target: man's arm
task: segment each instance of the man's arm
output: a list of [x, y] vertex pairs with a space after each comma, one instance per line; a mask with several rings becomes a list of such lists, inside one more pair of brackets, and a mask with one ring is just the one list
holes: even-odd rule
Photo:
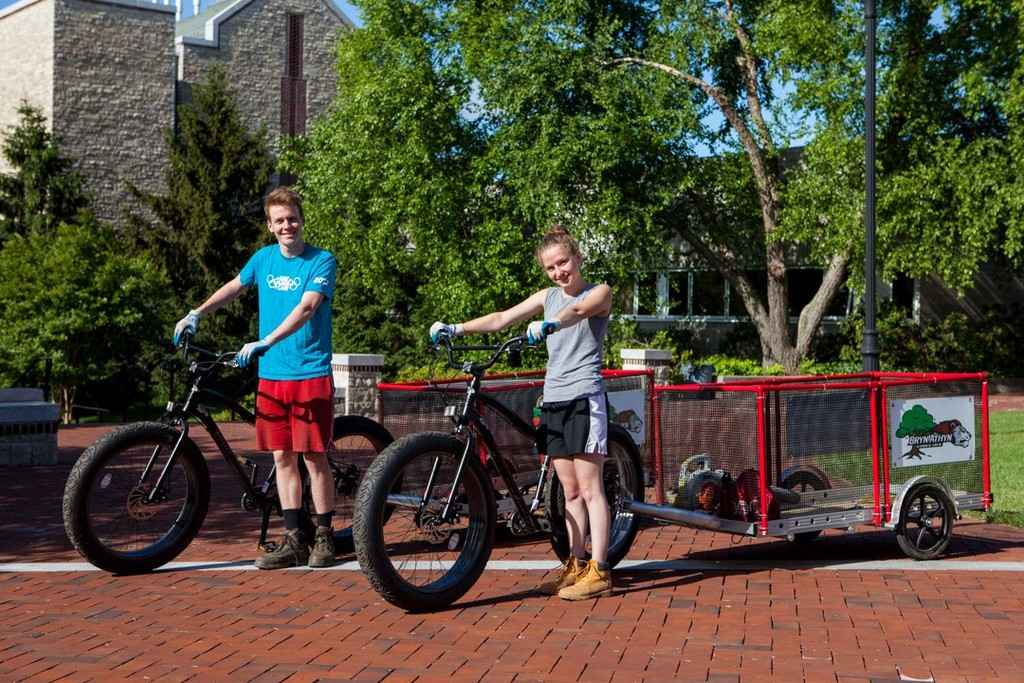
[[222, 286], [201, 305], [193, 311], [204, 316], [210, 314], [239, 297], [247, 288], [243, 285], [239, 276], [236, 277]]
[[316, 291], [305, 291], [299, 303], [273, 331], [262, 340], [273, 345], [292, 334], [303, 326], [315, 313], [317, 309], [325, 299], [324, 295]]
[[195, 335], [202, 316], [212, 313], [240, 296], [247, 288], [242, 283], [240, 276], [236, 276], [235, 278], [222, 286], [202, 304], [197, 308], [192, 310], [176, 324], [172, 338], [174, 345], [178, 345], [183, 335]]

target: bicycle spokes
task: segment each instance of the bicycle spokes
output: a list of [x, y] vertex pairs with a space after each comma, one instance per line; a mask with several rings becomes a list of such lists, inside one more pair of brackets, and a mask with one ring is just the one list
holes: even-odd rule
[[129, 553], [159, 545], [167, 538], [175, 535], [183, 520], [188, 517], [195, 484], [190, 470], [173, 463], [168, 468], [161, 458], [173, 450], [160, 445], [142, 444], [135, 447], [125, 449], [115, 458], [110, 459], [96, 470], [87, 504], [87, 513], [90, 527], [98, 540], [113, 552]]
[[451, 453], [434, 453], [409, 462], [399, 473], [400, 482], [387, 497], [390, 515], [381, 532], [388, 557], [393, 568], [405, 582], [418, 586], [426, 586], [442, 579], [447, 571], [455, 565], [467, 540], [482, 532], [484, 517], [474, 510], [472, 503], [479, 495], [472, 486], [467, 488], [464, 482], [455, 485], [459, 472], [460, 457]]

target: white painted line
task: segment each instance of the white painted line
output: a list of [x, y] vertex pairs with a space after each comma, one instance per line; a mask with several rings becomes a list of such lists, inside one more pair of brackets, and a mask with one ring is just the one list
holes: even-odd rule
[[[1024, 572], [1024, 562], [944, 560], [922, 562], [906, 559], [899, 560], [819, 562], [810, 560], [794, 561], [772, 561], [624, 560], [616, 568], [639, 572], [654, 571], [756, 571], [779, 570], [857, 571], [926, 571], [941, 572], [962, 571], [985, 572]], [[18, 573], [99, 572], [97, 568], [86, 562], [0, 563], [0, 572]], [[250, 560], [214, 561], [173, 562], [163, 566], [157, 571], [252, 571], [256, 569]], [[492, 559], [487, 566], [488, 571], [547, 571], [560, 567], [559, 562], [551, 560], [500, 561]], [[450, 568], [452, 561], [440, 562], [420, 562], [402, 565], [407, 569], [429, 569]], [[330, 568], [315, 571], [359, 571], [358, 562], [347, 561]], [[290, 571], [306, 571], [307, 567], [294, 567]]]

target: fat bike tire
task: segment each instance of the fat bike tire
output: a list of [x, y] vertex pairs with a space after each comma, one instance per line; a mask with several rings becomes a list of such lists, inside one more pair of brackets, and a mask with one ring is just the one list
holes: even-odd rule
[[[438, 432], [426, 432], [407, 436], [391, 444], [369, 467], [359, 487], [353, 521], [353, 534], [356, 556], [363, 572], [372, 586], [386, 601], [410, 612], [430, 611], [445, 608], [463, 596], [475, 583], [485, 568], [493, 546], [496, 523], [496, 508], [492, 484], [476, 454], [469, 454], [452, 501], [456, 516], [444, 522], [441, 512], [450, 495], [465, 444], [451, 435]], [[433, 484], [428, 495], [426, 490], [432, 472]]]
[[176, 558], [194, 539], [205, 519], [210, 499], [210, 478], [205, 460], [195, 443], [186, 437], [180, 445], [163, 490], [153, 502], [147, 499], [181, 433], [173, 426], [155, 422], [142, 422], [118, 428], [89, 446], [75, 463], [66, 483], [62, 506], [65, 530], [76, 551], [96, 567], [117, 574], [143, 573], [157, 568]]

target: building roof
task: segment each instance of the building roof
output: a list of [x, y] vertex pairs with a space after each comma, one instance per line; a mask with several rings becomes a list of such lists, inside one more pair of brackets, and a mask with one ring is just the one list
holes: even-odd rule
[[[205, 7], [199, 14], [181, 19], [176, 23], [176, 42], [198, 43], [213, 46], [219, 46], [219, 25], [255, 0], [220, 0]], [[356, 25], [330, 0], [320, 0], [347, 28], [354, 29]], [[188, 0], [176, 0], [181, 3]]]
[[[205, 35], [205, 24], [212, 19], [222, 11], [238, 0], [220, 0], [222, 1], [212, 3], [202, 10], [199, 14], [179, 20], [176, 25], [176, 36], [188, 36], [202, 39]], [[178, 0], [184, 2], [188, 0]]]

